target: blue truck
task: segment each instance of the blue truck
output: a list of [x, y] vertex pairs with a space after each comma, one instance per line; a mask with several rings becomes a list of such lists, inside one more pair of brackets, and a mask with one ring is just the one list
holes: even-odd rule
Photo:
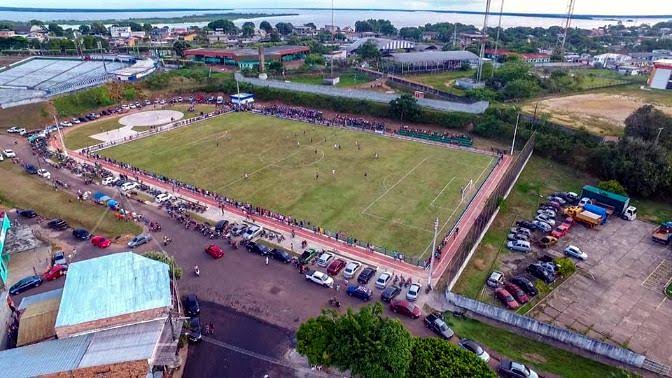
[[583, 209], [591, 213], [598, 215], [602, 217], [602, 220], [600, 224], [604, 225], [607, 221], [608, 213], [606, 209], [602, 207], [593, 204], [587, 203], [589, 204], [584, 205]]

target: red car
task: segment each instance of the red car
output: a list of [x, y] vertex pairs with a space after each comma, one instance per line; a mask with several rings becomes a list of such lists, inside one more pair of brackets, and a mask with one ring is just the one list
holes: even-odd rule
[[574, 219], [571, 217], [566, 217], [563, 222], [563, 224], [566, 224], [567, 226], [571, 228], [571, 227], [574, 223]]
[[529, 301], [529, 297], [527, 295], [520, 287], [515, 284], [509, 282], [504, 285], [504, 289], [508, 291], [515, 299], [519, 304], [524, 304], [528, 302]]
[[390, 307], [393, 312], [401, 314], [411, 318], [412, 319], [417, 319], [422, 316], [422, 312], [418, 306], [406, 300], [392, 300], [390, 303]]
[[502, 288], [499, 288], [495, 290], [495, 294], [496, 296], [508, 309], [515, 310], [519, 308], [519, 304], [507, 290]]
[[563, 223], [559, 225], [551, 232], [551, 236], [552, 236], [559, 239], [560, 238], [564, 236], [568, 233], [570, 226], [564, 223]]
[[42, 275], [42, 279], [45, 281], [49, 281], [57, 279], [66, 274], [67, 270], [67, 266], [61, 265], [54, 265]]
[[216, 259], [218, 259], [224, 256], [224, 251], [219, 246], [212, 244], [208, 246], [207, 246], [205, 250], [205, 252], [211, 256]]
[[91, 240], [92, 245], [93, 245], [99, 248], [106, 248], [110, 246], [111, 245], [111, 241], [102, 236], [94, 236]]
[[330, 263], [327, 269], [327, 273], [332, 276], [336, 276], [345, 266], [346, 265], [346, 261], [340, 258], [335, 260]]

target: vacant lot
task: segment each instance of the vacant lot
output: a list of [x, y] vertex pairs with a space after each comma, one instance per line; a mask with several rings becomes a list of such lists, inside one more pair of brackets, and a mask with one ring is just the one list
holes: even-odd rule
[[415, 256], [426, 255], [432, 239], [432, 225], [436, 216], [440, 218], [442, 231], [448, 231], [462, 207], [460, 188], [472, 179], [476, 185], [486, 178], [493, 159], [485, 155], [334, 128], [322, 127], [246, 113], [234, 113], [191, 126], [101, 151], [104, 155], [244, 201], [302, 219], [334, 232], [339, 232], [357, 239]]
[[0, 163], [0, 202], [7, 206], [23, 208], [32, 208], [41, 215], [48, 218], [57, 217], [63, 218], [72, 226], [82, 226], [93, 232], [104, 234], [111, 237], [137, 233], [142, 230], [138, 225], [132, 222], [125, 222], [117, 220], [112, 212], [104, 207], [95, 205], [91, 202], [78, 202], [73, 195], [60, 191], [56, 191], [45, 182], [35, 176], [28, 176], [20, 167], [6, 160]]
[[538, 103], [538, 111], [542, 114], [548, 114], [551, 121], [573, 128], [580, 129], [599, 135], [622, 135], [625, 119], [637, 109], [646, 104], [653, 104], [666, 113], [672, 114], [672, 104], [660, 98], [657, 93], [638, 89], [618, 89], [614, 88], [604, 92], [589, 93], [569, 96], [550, 98], [524, 105], [524, 111], [532, 114]]
[[0, 109], [0, 130], [4, 130], [14, 126], [24, 128], [28, 130], [45, 127], [46, 126], [55, 123], [52, 114], [56, 114], [49, 102], [42, 102], [40, 103], [30, 104], [4, 109]]

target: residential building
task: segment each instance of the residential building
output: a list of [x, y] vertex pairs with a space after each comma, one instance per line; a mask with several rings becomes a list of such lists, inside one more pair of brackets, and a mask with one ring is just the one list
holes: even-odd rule
[[665, 59], [654, 62], [654, 67], [649, 78], [648, 83], [651, 88], [658, 89], [663, 89], [672, 90], [672, 59]]
[[6, 29], [4, 30], [0, 30], [0, 38], [8, 38], [13, 37], [16, 35], [14, 30], [10, 30]]
[[329, 53], [323, 54], [324, 59], [329, 62], [332, 60], [337, 61], [347, 60], [347, 51], [345, 50], [337, 50]]
[[[259, 50], [251, 48], [223, 49], [198, 48], [185, 51], [185, 56], [197, 61], [209, 64], [231, 65], [236, 66], [241, 69], [255, 69], [259, 67], [260, 61]], [[300, 46], [287, 45], [268, 47], [263, 49], [263, 55], [266, 66], [273, 61], [279, 61], [284, 63], [294, 61], [303, 60], [310, 50], [308, 46]]]
[[127, 38], [131, 37], [132, 33], [130, 26], [110, 26], [109, 30], [110, 34], [110, 38], [114, 39], [117, 38]]
[[424, 41], [431, 41], [438, 40], [439, 34], [438, 32], [423, 32], [421, 38]]
[[480, 33], [461, 33], [458, 37], [458, 41], [461, 47], [464, 48], [471, 46], [475, 44], [480, 44], [482, 41], [487, 40], [488, 36]]
[[607, 53], [605, 54], [597, 55], [593, 57], [593, 65], [595, 66], [600, 65], [605, 68], [614, 68], [621, 65], [629, 64], [632, 59], [629, 55], [613, 53]]
[[299, 26], [293, 26], [293, 33], [300, 36], [315, 36], [318, 34], [316, 29], [311, 26], [301, 25], [297, 25]]

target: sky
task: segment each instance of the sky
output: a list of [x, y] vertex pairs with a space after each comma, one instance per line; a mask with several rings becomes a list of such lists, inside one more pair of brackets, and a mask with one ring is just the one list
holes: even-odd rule
[[[279, 8], [303, 7], [326, 8], [331, 7], [331, 0], [252, 0], [238, 1], [222, 0], [215, 2], [211, 0], [101, 0], [94, 2], [90, 0], [6, 0], [0, 0], [0, 6], [54, 8], [107, 8], [111, 9], [128, 8]], [[576, 0], [575, 14], [586, 14], [641, 15], [645, 14], [658, 15], [672, 15], [672, 0]], [[388, 8], [422, 10], [439, 9], [462, 10], [473, 10], [482, 11], [485, 7], [485, 0], [446, 0], [442, 1], [428, 0], [334, 0], [336, 8]], [[514, 12], [539, 13], [565, 13], [568, 0], [505, 0], [505, 11]], [[492, 9], [499, 9], [500, 0], [492, 0]]]

